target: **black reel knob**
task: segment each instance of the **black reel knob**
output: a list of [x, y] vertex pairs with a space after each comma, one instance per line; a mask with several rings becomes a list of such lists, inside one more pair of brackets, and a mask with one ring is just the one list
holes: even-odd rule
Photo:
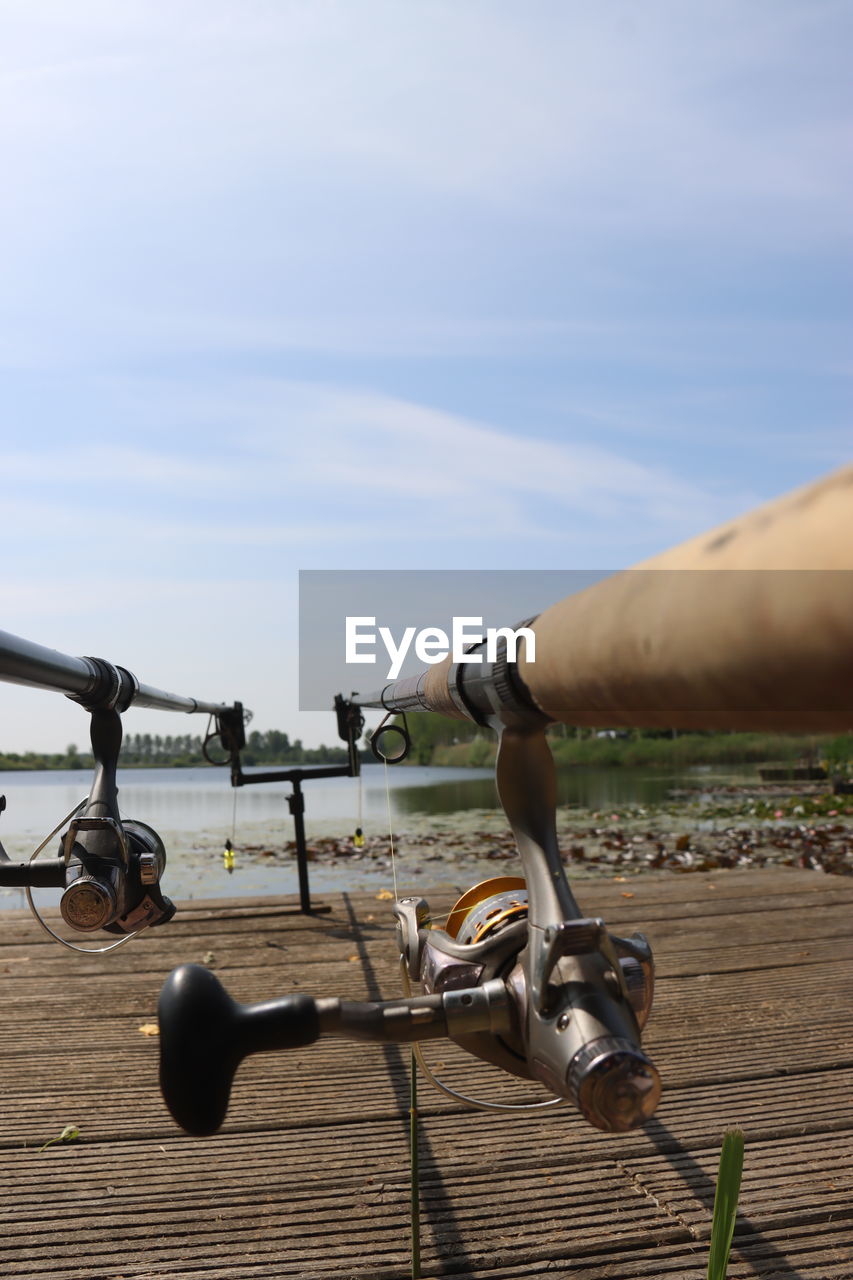
[[317, 1040], [320, 1029], [318, 1012], [314, 998], [298, 994], [256, 1005], [243, 1005], [233, 1000], [209, 969], [187, 963], [172, 971], [162, 989], [157, 1010], [160, 1030], [160, 1085], [167, 1107], [178, 1124], [192, 1135], [205, 1136], [214, 1133], [225, 1120], [233, 1077], [242, 1059], [253, 1052], [304, 1046]]

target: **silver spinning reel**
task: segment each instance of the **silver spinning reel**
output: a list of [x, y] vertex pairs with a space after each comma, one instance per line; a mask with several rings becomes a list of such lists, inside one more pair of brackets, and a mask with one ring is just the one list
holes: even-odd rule
[[608, 1131], [624, 1132], [644, 1123], [653, 1114], [660, 1095], [660, 1078], [639, 1044], [652, 999], [654, 963], [644, 936], [612, 937], [601, 919], [584, 917], [569, 889], [556, 840], [554, 766], [543, 731], [506, 728], [502, 733], [497, 769], [499, 791], [518, 846], [525, 878], [492, 880], [469, 891], [453, 908], [445, 929], [430, 928], [429, 908], [423, 899], [407, 898], [396, 904], [397, 940], [407, 982], [421, 982], [424, 994], [387, 1001], [358, 1002], [298, 995], [248, 1006], [233, 1001], [210, 970], [185, 964], [171, 974], [160, 995], [161, 1088], [173, 1116], [189, 1133], [213, 1133], [225, 1119], [234, 1074], [242, 1058], [255, 1052], [304, 1046], [325, 1035], [363, 1040], [409, 1042], [448, 1037], [475, 1056], [520, 1077], [540, 1081], [556, 1100], [572, 1100], [591, 1124]]

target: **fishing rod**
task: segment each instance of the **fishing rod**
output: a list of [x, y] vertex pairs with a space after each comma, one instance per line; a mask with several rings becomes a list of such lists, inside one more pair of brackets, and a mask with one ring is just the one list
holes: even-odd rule
[[[66, 923], [77, 932], [90, 934], [100, 929], [119, 936], [119, 941], [101, 950], [110, 950], [147, 928], [167, 922], [175, 914], [174, 904], [162, 893], [161, 882], [166, 864], [166, 850], [158, 834], [146, 823], [120, 817], [116, 774], [122, 738], [121, 714], [131, 706], [189, 713], [207, 713], [218, 724], [226, 723], [234, 735], [246, 717], [241, 704], [214, 703], [169, 693], [140, 682], [131, 671], [100, 658], [70, 656], [6, 632], [0, 632], [0, 681], [62, 693], [89, 712], [91, 745], [95, 766], [89, 793], [41, 844], [27, 863], [13, 863], [0, 843], [0, 886], [24, 886], [31, 910], [42, 927], [61, 944], [80, 950], [50, 929], [36, 909], [30, 890], [52, 886], [63, 890], [59, 908]], [[64, 826], [57, 855], [38, 862], [39, 855]]]
[[[499, 796], [517, 844], [524, 878], [499, 878], [474, 887], [455, 904], [444, 929], [433, 928], [426, 900], [405, 897], [393, 906], [406, 996], [392, 1001], [357, 1002], [297, 995], [248, 1007], [233, 1001], [209, 969], [187, 964], [174, 971], [160, 994], [161, 1086], [174, 1119], [192, 1134], [212, 1133], [225, 1119], [234, 1071], [248, 1053], [307, 1045], [323, 1035], [400, 1042], [449, 1037], [475, 1056], [545, 1086], [553, 1103], [571, 1101], [593, 1126], [620, 1133], [647, 1122], [661, 1097], [661, 1076], [640, 1045], [653, 997], [655, 962], [646, 936], [618, 937], [599, 918], [584, 915], [569, 885], [556, 835], [556, 773], [544, 730], [552, 723], [676, 728], [842, 730], [853, 727], [853, 466], [645, 563], [569, 597], [523, 624], [529, 637], [512, 656], [505, 636], [490, 661], [484, 644], [474, 644], [461, 660], [447, 659], [413, 679], [402, 679], [356, 701], [387, 712], [371, 741], [380, 758], [403, 759], [409, 747], [406, 713], [437, 712], [492, 728], [499, 738], [496, 773]], [[504, 1106], [461, 1099], [499, 1110]]]

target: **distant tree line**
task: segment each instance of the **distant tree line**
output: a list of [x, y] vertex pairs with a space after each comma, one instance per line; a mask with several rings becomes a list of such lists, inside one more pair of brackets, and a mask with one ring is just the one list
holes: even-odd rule
[[[557, 764], [639, 764], [786, 760], [790, 758], [825, 759], [834, 768], [853, 759], [853, 734], [836, 737], [707, 732], [693, 731], [686, 735], [667, 729], [609, 731], [553, 724], [547, 731]], [[409, 764], [488, 765], [494, 760], [495, 734], [471, 722], [434, 715], [413, 714], [407, 718], [412, 744]], [[343, 745], [305, 748], [300, 738], [291, 741], [288, 734], [279, 730], [251, 731], [242, 755], [242, 765], [344, 764], [348, 756]], [[200, 735], [172, 735], [130, 734], [124, 740], [120, 760], [121, 768], [188, 767], [204, 763]], [[85, 769], [93, 767], [92, 755], [71, 744], [61, 753], [0, 753], [0, 771], [27, 770]], [[360, 752], [362, 760], [373, 761], [367, 748]], [[223, 753], [214, 744], [212, 755], [217, 760]]]
[[[853, 734], [837, 736], [731, 732], [692, 730], [688, 733], [672, 729], [613, 730], [555, 724], [548, 727], [547, 736], [557, 765], [685, 765], [697, 763], [724, 764], [803, 760], [813, 764], [823, 759], [834, 770], [853, 759]], [[412, 746], [409, 762], [424, 765], [490, 766], [495, 759], [496, 734], [473, 723], [437, 715], [414, 714], [406, 718]], [[394, 723], [401, 724], [403, 718], [397, 717]]]
[[[452, 718], [436, 714], [428, 715], [414, 714], [406, 718], [412, 746], [410, 762], [427, 765], [434, 762], [438, 749], [467, 743], [473, 746], [473, 763], [478, 763], [481, 755], [484, 761], [492, 754], [496, 739], [493, 733], [471, 721]], [[633, 741], [660, 738], [677, 738], [677, 731], [673, 729], [661, 729], [618, 731], [554, 724], [546, 731], [550, 740], [569, 739], [576, 741], [603, 738], [629, 739]], [[401, 726], [403, 717], [397, 716], [393, 722]], [[482, 742], [482, 747], [472, 745]], [[465, 758], [471, 757], [470, 751]]]
[[[202, 738], [198, 735], [155, 735], [138, 733], [125, 736], [120, 757], [120, 767], [188, 767], [205, 763], [202, 751]], [[264, 764], [337, 764], [346, 762], [347, 754], [344, 746], [305, 748], [300, 738], [291, 742], [288, 733], [276, 730], [261, 732], [255, 730], [248, 735], [246, 747], [241, 755], [244, 766]], [[83, 769], [94, 767], [91, 752], [80, 751], [76, 744], [69, 744], [63, 753], [28, 752], [22, 753], [0, 753], [0, 771], [29, 770]], [[211, 752], [214, 760], [223, 755], [214, 743]]]
[[343, 744], [330, 747], [324, 744], [314, 748], [304, 748], [301, 739], [295, 739], [292, 744], [287, 733], [276, 730], [271, 730], [264, 733], [253, 731], [248, 735], [246, 747], [242, 753], [243, 765], [300, 763], [317, 764], [332, 764], [347, 763], [347, 750]]

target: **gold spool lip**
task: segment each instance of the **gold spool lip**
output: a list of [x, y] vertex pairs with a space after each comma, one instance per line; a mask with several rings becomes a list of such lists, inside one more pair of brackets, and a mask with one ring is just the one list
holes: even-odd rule
[[512, 906], [485, 921], [478, 929], [471, 942], [475, 943], [479, 942], [502, 923], [527, 916], [528, 912], [528, 904], [526, 903]]
[[512, 876], [490, 878], [477, 884], [465, 892], [458, 900], [448, 915], [445, 927], [446, 932], [455, 939], [465, 917], [478, 903], [497, 894], [515, 889], [526, 889], [526, 882], [524, 878]]

